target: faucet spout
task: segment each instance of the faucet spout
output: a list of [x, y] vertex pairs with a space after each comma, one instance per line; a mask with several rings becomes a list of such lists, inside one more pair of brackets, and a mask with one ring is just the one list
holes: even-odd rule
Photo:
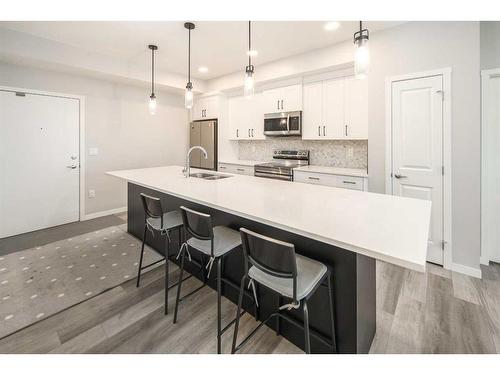
[[190, 176], [190, 155], [193, 150], [198, 149], [202, 151], [204, 159], [206, 159], [208, 158], [208, 154], [206, 150], [203, 147], [199, 146], [193, 146], [188, 150], [186, 158], [186, 162], [185, 167], [183, 171], [186, 178]]

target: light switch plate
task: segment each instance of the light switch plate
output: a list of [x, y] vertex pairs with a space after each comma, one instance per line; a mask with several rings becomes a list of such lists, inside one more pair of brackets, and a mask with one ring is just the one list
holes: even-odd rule
[[91, 198], [95, 198], [96, 194], [95, 190], [93, 189], [89, 189], [88, 193], [88, 197]]
[[94, 156], [98, 155], [98, 148], [94, 147], [90, 147], [92, 148], [89, 148], [89, 156]]

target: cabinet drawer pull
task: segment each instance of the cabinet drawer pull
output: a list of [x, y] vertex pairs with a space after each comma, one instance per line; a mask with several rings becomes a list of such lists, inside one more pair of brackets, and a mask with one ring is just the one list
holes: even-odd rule
[[318, 181], [321, 179], [317, 177], [308, 177], [308, 179]]
[[356, 182], [354, 181], [349, 181], [343, 180], [343, 183], [346, 184], [356, 184]]
[[241, 168], [237, 168], [237, 171], [244, 172], [245, 170]]
[[219, 166], [219, 169], [228, 169], [224, 166]]

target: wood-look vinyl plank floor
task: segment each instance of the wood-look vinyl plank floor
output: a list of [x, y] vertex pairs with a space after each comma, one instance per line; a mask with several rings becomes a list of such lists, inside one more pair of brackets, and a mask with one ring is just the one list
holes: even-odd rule
[[[135, 287], [135, 280], [130, 280], [114, 288], [36, 323], [0, 340], [0, 353], [216, 353], [216, 292], [207, 287], [180, 303], [178, 323], [172, 323], [176, 288], [171, 289], [169, 295], [169, 313], [166, 317], [163, 312], [163, 285], [164, 267], [159, 267], [143, 274], [140, 288]], [[377, 331], [369, 353], [500, 353], [500, 264], [482, 266], [483, 280], [461, 275], [428, 263], [427, 273], [419, 273], [377, 261]], [[263, 327], [240, 353], [302, 353], [301, 350], [267, 327]], [[27, 238], [20, 238], [20, 247], [42, 239], [65, 238], [63, 231], [51, 229], [49, 233], [27, 234]], [[94, 230], [113, 222], [127, 218], [123, 217], [85, 222], [83, 227], [73, 226], [72, 231], [78, 232], [90, 227]], [[252, 316], [245, 314], [240, 322], [240, 340], [258, 324]], [[223, 325], [235, 317], [236, 306], [223, 297], [222, 304]], [[222, 347], [224, 353], [230, 352], [233, 331], [232, 327], [223, 334]], [[183, 295], [201, 284], [199, 280], [191, 278], [183, 284]], [[178, 270], [172, 265], [170, 277], [172, 283], [177, 282]], [[2, 244], [12, 250], [14, 242], [10, 239]]]

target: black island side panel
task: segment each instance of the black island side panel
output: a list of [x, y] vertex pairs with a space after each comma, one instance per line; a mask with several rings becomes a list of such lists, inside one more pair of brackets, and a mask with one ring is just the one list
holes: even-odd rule
[[[144, 225], [144, 213], [140, 197], [140, 192], [161, 198], [163, 209], [168, 211], [177, 209], [182, 205], [210, 214], [214, 225], [224, 225], [237, 230], [242, 227], [294, 244], [298, 253], [324, 263], [332, 269], [333, 292], [338, 353], [368, 353], [374, 336], [376, 324], [375, 307], [375, 291], [376, 287], [375, 272], [375, 259], [371, 258], [258, 222], [234, 215], [131, 183], [128, 183], [128, 232], [142, 240]], [[328, 291], [326, 287], [321, 286], [308, 302], [310, 328], [330, 339], [331, 331], [329, 316]], [[239, 285], [243, 272], [243, 260], [242, 249], [238, 248], [224, 258], [224, 276]], [[263, 287], [258, 287], [258, 296], [260, 307], [260, 321], [278, 308], [278, 296], [273, 292]], [[299, 347], [304, 348], [304, 332], [282, 319], [281, 324], [281, 335]], [[330, 348], [311, 335], [311, 353], [330, 353]], [[164, 241], [158, 236], [148, 236], [147, 244], [163, 253]], [[223, 286], [223, 296], [237, 304], [238, 291], [228, 286]], [[178, 252], [177, 235], [172, 235], [171, 252]], [[289, 314], [302, 322], [302, 310], [291, 310]], [[187, 262], [185, 269], [198, 277], [197, 268]], [[210, 286], [215, 289], [215, 274], [213, 271], [208, 282]], [[253, 313], [253, 309], [249, 301], [244, 301], [244, 307], [249, 313]], [[234, 329], [229, 329], [223, 336], [232, 335]], [[269, 325], [273, 330], [276, 323], [272, 319]]]

